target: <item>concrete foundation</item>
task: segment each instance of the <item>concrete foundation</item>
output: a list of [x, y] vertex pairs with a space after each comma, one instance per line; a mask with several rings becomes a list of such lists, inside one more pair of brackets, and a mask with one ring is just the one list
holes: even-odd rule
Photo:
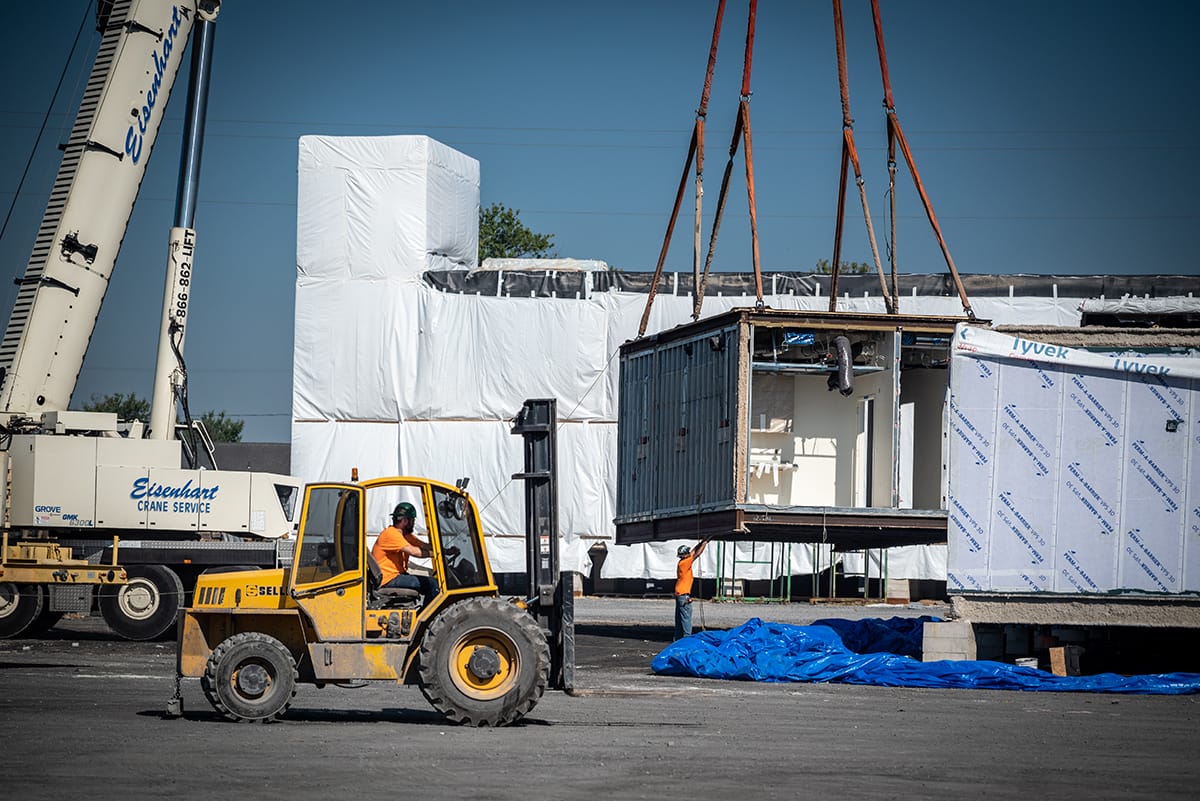
[[1037, 595], [974, 594], [951, 596], [952, 617], [979, 623], [1075, 626], [1123, 626], [1169, 628], [1200, 628], [1200, 596], [1138, 596], [1134, 597], [1102, 596]]
[[1200, 597], [1109, 597], [983, 594], [951, 597], [951, 622], [926, 623], [923, 632], [923, 660], [984, 660], [1019, 664], [1036, 658], [1038, 668], [1064, 675], [1090, 674], [1100, 672], [1137, 673], [1194, 672], [1200, 669]]

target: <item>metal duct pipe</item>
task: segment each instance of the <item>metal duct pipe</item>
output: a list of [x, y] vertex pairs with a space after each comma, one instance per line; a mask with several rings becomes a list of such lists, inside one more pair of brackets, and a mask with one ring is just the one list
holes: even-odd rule
[[836, 336], [833, 341], [833, 346], [836, 354], [837, 364], [837, 370], [829, 375], [828, 384], [828, 390], [838, 389], [841, 395], [848, 396], [853, 393], [852, 370], [852, 357], [850, 340], [845, 336]]

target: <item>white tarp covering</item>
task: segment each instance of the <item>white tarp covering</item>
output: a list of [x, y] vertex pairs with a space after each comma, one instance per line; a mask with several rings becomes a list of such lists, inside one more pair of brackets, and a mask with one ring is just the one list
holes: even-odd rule
[[[520, 437], [508, 433], [510, 420], [527, 398], [556, 397], [559, 417], [559, 496], [563, 567], [588, 573], [587, 546], [614, 536], [618, 346], [635, 336], [647, 296], [620, 292], [594, 293], [582, 299], [490, 297], [441, 293], [421, 281], [424, 270], [475, 266], [479, 199], [479, 163], [424, 136], [349, 138], [306, 136], [300, 142], [292, 470], [305, 480], [347, 480], [354, 466], [362, 477], [411, 474], [449, 481], [469, 475], [472, 493], [481, 506], [496, 571], [523, 571], [521, 487], [509, 477], [522, 469]], [[1008, 297], [973, 300], [975, 314], [998, 324], [1078, 325], [1079, 299]], [[666, 578], [674, 575], [676, 543], [617, 547], [610, 543], [602, 571], [605, 578]], [[945, 546], [895, 548], [889, 556], [888, 575], [894, 578], [945, 578]], [[691, 321], [691, 298], [660, 294], [652, 307], [649, 332]], [[956, 297], [902, 297], [902, 312], [956, 316], [963, 312]], [[825, 310], [829, 298], [768, 295], [764, 301], [773, 308]], [[738, 577], [765, 578], [771, 570], [739, 545]], [[705, 316], [755, 303], [751, 296], [705, 298]], [[841, 299], [843, 311], [884, 312], [881, 298]], [[807, 573], [814, 565], [811, 547], [791, 548], [792, 573]], [[699, 570], [714, 575], [716, 548], [706, 551]], [[828, 555], [817, 554], [817, 567], [828, 567]]]
[[1151, 315], [1190, 314], [1200, 313], [1200, 298], [1188, 297], [1149, 298], [1127, 297], [1116, 299], [1086, 299], [1081, 304], [1081, 313], [1117, 315], [1126, 314], [1142, 316]]
[[1020, 592], [1101, 593], [1117, 590], [1157, 593], [1200, 592], [1200, 365], [1200, 359], [1125, 353], [1103, 354], [1043, 343], [968, 326], [959, 326], [952, 345], [948, 584], [950, 590]]
[[599, 260], [585, 260], [562, 258], [540, 259], [505, 258], [489, 258], [484, 260], [479, 269], [489, 271], [521, 270], [544, 271], [608, 271], [608, 264]]
[[299, 278], [389, 278], [418, 275], [428, 269], [474, 268], [478, 255], [479, 162], [426, 136], [350, 137], [303, 136], [299, 142], [297, 263]]

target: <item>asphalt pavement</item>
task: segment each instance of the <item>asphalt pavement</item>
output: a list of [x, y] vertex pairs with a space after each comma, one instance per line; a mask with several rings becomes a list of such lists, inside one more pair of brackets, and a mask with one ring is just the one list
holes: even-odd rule
[[[427, 799], [791, 799], [799, 798], [1195, 799], [1200, 783], [1196, 734], [1200, 729], [1200, 698], [752, 683], [654, 676], [647, 665], [672, 636], [671, 599], [581, 599], [577, 600], [577, 695], [549, 692], [522, 724], [494, 731], [447, 726], [416, 688], [376, 683], [360, 689], [302, 687], [285, 719], [267, 726], [227, 723], [209, 708], [195, 680], [183, 682], [184, 718], [168, 720], [162, 712], [173, 688], [174, 644], [119, 642], [94, 618], [67, 620], [39, 639], [0, 641], [0, 719], [3, 723], [3, 788], [8, 799], [154, 799], [395, 797], [415, 795]], [[802, 624], [822, 617], [911, 616], [946, 612], [936, 607], [702, 603], [696, 610], [697, 625], [726, 629], [751, 617]]]

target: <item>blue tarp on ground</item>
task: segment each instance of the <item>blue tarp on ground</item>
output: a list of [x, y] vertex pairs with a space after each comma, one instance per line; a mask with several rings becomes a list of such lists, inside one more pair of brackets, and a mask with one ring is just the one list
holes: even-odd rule
[[658, 674], [773, 682], [837, 682], [878, 686], [1092, 692], [1181, 695], [1200, 693], [1200, 674], [1189, 673], [1125, 676], [1110, 673], [1087, 676], [1061, 677], [1033, 668], [988, 661], [920, 661], [922, 625], [939, 619], [927, 617], [852, 620], [825, 620], [806, 626], [765, 622], [757, 617], [730, 631], [704, 631], [670, 644], [652, 660], [651, 669]]

